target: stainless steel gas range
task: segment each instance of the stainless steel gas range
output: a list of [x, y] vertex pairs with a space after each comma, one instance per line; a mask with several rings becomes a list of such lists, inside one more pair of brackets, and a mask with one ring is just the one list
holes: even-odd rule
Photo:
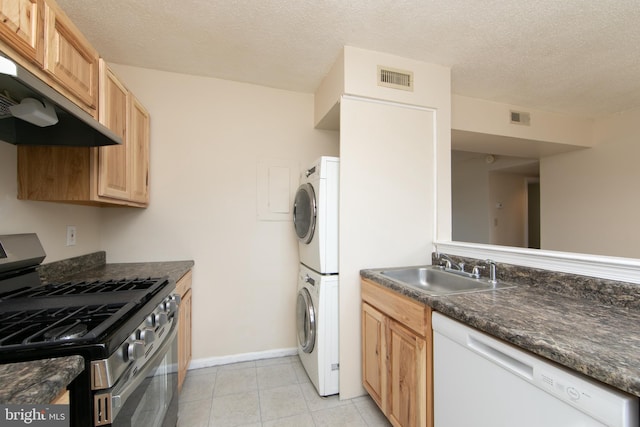
[[138, 278], [41, 284], [36, 268], [46, 256], [36, 234], [0, 236], [0, 363], [17, 362], [80, 354], [85, 360], [85, 371], [69, 385], [71, 426], [175, 426], [177, 421], [177, 326], [180, 297], [175, 293], [175, 283], [167, 278]]

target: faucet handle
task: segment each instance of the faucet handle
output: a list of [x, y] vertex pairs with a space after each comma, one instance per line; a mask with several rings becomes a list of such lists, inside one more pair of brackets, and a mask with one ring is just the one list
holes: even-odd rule
[[475, 265], [472, 270], [472, 275], [476, 277], [474, 278], [479, 278], [480, 276], [480, 270], [485, 270], [487, 266], [483, 265]]

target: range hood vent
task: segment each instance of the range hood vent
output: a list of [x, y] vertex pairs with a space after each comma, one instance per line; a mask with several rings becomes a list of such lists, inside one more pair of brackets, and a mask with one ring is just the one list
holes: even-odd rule
[[378, 66], [378, 85], [381, 86], [409, 91], [413, 91], [413, 73], [410, 71], [400, 70], [387, 67]]
[[0, 53], [0, 140], [16, 145], [51, 145], [74, 146], [100, 146], [122, 144], [122, 138], [100, 123], [90, 115], [21, 66]]

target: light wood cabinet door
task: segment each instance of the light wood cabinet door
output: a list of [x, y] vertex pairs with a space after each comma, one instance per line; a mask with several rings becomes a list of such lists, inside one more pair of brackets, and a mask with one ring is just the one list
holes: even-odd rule
[[110, 198], [134, 202], [145, 206], [149, 200], [149, 171], [150, 121], [149, 114], [145, 108], [139, 101], [119, 80], [102, 59], [100, 62], [100, 120], [103, 124], [122, 137], [123, 143], [117, 146], [98, 147], [97, 185], [99, 198]]
[[392, 424], [399, 426], [413, 426], [417, 427], [425, 425], [427, 398], [426, 392], [427, 388], [426, 381], [427, 349], [426, 340], [417, 335], [397, 322], [389, 321], [389, 343], [388, 347], [389, 361], [389, 387], [388, 416]]
[[178, 332], [178, 389], [181, 390], [192, 355], [192, 293], [191, 288], [192, 272], [190, 271], [178, 281], [176, 289], [181, 296], [181, 301], [179, 309]]
[[44, 69], [71, 94], [85, 105], [90, 113], [96, 114], [98, 101], [98, 53], [63, 12], [59, 8], [52, 0], [44, 0], [44, 34], [45, 40]]
[[363, 301], [362, 306], [362, 373], [363, 385], [373, 399], [384, 412], [386, 411], [387, 389], [387, 377], [386, 373], [387, 359], [386, 341], [387, 319], [383, 314]]
[[130, 146], [131, 168], [130, 176], [131, 178], [131, 193], [130, 200], [146, 204], [149, 202], [149, 173], [150, 119], [149, 114], [143, 105], [130, 93], [130, 117], [128, 129], [128, 142]]
[[127, 135], [127, 127], [129, 112], [129, 92], [102, 60], [100, 66], [100, 122], [122, 138], [122, 145], [98, 147], [98, 166], [96, 170], [98, 177], [98, 196], [126, 200], [130, 199], [130, 164], [131, 160], [129, 142]]
[[367, 280], [363, 280], [361, 288], [362, 302], [362, 381], [364, 387], [392, 424], [397, 427], [433, 427], [432, 372], [432, 344], [431, 309], [427, 306]]
[[0, 0], [0, 35], [1, 39], [22, 56], [30, 61], [42, 66], [44, 58], [44, 7], [43, 0]]

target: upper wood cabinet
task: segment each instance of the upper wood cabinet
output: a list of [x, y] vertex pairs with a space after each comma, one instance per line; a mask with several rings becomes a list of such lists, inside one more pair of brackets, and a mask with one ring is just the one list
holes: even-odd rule
[[98, 196], [123, 200], [143, 204], [147, 204], [149, 200], [148, 183], [149, 167], [149, 128], [150, 124], [149, 115], [144, 107], [119, 81], [115, 75], [104, 62], [100, 59], [100, 121], [123, 138], [123, 144], [118, 146], [106, 146], [98, 149]]
[[43, 0], [0, 0], [0, 36], [4, 41], [8, 45], [21, 55], [28, 60], [41, 66], [43, 65], [44, 57], [44, 5]]
[[44, 68], [48, 73], [70, 93], [95, 114], [98, 107], [98, 73], [99, 54], [84, 37], [70, 20], [52, 0], [44, 0], [44, 27], [45, 45]]
[[18, 199], [65, 202], [96, 205], [120, 205], [140, 207], [147, 207], [149, 200], [148, 182], [149, 168], [149, 115], [144, 107], [118, 79], [102, 59], [100, 65], [100, 121], [114, 132], [123, 137], [123, 144], [115, 146], [94, 147], [18, 146]]
[[148, 112], [142, 104], [130, 93], [130, 119], [128, 131], [128, 140], [131, 144], [130, 152], [131, 154], [131, 200], [147, 205], [149, 201], [149, 176], [150, 154], [149, 150], [150, 146], [150, 117]]
[[130, 109], [129, 92], [101, 59], [100, 64], [100, 105], [99, 112], [100, 122], [122, 138], [122, 144], [118, 146], [109, 146], [97, 148], [98, 166], [95, 170], [98, 184], [98, 196], [114, 198], [124, 200], [128, 200], [130, 196], [130, 143], [127, 137]]
[[122, 145], [95, 148], [50, 146], [18, 146], [18, 199], [39, 200], [101, 205], [122, 205], [144, 207], [149, 203], [149, 167], [150, 121], [148, 112], [99, 57], [98, 53], [53, 0], [0, 0], [0, 50], [97, 119], [123, 139]]

